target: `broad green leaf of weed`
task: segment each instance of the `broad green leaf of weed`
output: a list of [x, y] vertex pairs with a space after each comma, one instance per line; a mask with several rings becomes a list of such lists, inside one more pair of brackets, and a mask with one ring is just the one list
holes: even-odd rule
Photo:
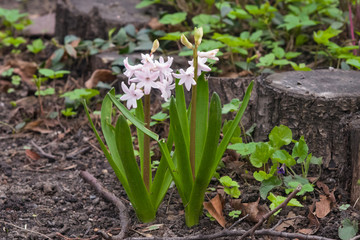
[[348, 240], [355, 236], [357, 234], [358, 230], [358, 223], [356, 220], [352, 221], [349, 219], [344, 219], [341, 223], [342, 226], [339, 227], [338, 232], [340, 239], [344, 240]]
[[269, 135], [269, 139], [272, 146], [275, 147], [279, 148], [285, 145], [287, 145], [291, 143], [292, 139], [292, 132], [287, 126], [281, 125], [273, 128]]
[[274, 188], [282, 185], [282, 183], [281, 179], [280, 179], [275, 176], [272, 177], [266, 180], [262, 181], [262, 183], [260, 189], [259, 188], [261, 198], [264, 199], [266, 199], [267, 194]]

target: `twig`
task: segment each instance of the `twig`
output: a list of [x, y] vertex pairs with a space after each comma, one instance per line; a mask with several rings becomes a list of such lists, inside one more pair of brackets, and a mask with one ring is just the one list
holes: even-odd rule
[[244, 234], [241, 236], [240, 240], [244, 239], [246, 236], [253, 235], [256, 229], [261, 226], [266, 219], [267, 219], [279, 210], [286, 207], [288, 203], [297, 193], [301, 191], [302, 187], [301, 185], [298, 185], [296, 189], [286, 198], [286, 200], [274, 209], [268, 213], [263, 216], [262, 217], [260, 221], [254, 226]]
[[27, 232], [38, 235], [42, 237], [47, 239], [51, 239], [51, 238], [43, 234], [42, 233], [27, 229], [23, 228], [8, 222], [1, 220], [0, 221], [0, 222], [6, 225], [9, 225], [16, 228], [21, 230]]
[[117, 198], [114, 194], [110, 192], [106, 189], [99, 183], [97, 181], [95, 177], [88, 172], [86, 171], [80, 171], [80, 176], [88, 183], [100, 194], [107, 200], [114, 204], [118, 209], [120, 213], [119, 216], [120, 216], [121, 230], [119, 234], [115, 236], [110, 237], [109, 239], [115, 240], [119, 239], [123, 239], [128, 228], [129, 224], [129, 219], [128, 212], [126, 207], [119, 198]]
[[67, 155], [66, 154], [66, 159], [74, 159], [77, 155], [82, 154], [90, 150], [92, 148], [88, 147], [84, 147], [86, 148], [81, 149], [78, 151], [71, 153]]
[[281, 219], [275, 224], [277, 225], [275, 225], [270, 229], [272, 230], [276, 230], [276, 228], [284, 222], [295, 219], [300, 218], [306, 218], [302, 216], [297, 216], [295, 217], [290, 217], [285, 219]]
[[32, 139], [30, 142], [39, 152], [40, 156], [45, 157], [52, 160], [56, 160], [57, 158], [57, 157], [51, 154], [44, 152], [44, 151], [40, 146], [36, 145], [34, 141]]
[[355, 236], [349, 240], [356, 240], [360, 239], [360, 235], [356, 235], [358, 236]]
[[235, 226], [241, 222], [250, 215], [248, 214], [243, 217], [239, 219], [228, 228], [229, 229], [233, 228]]
[[[217, 239], [225, 237], [233, 237], [240, 236], [248, 231], [244, 230], [239, 230], [231, 231], [227, 229], [221, 231], [214, 234], [204, 235], [200, 235], [180, 237], [159, 237], [145, 238], [141, 237], [131, 238], [127, 238], [124, 240], [200, 240]], [[260, 235], [273, 236], [289, 238], [290, 239], [295, 238], [303, 240], [335, 240], [333, 239], [319, 236], [311, 235], [307, 235], [299, 233], [291, 233], [275, 231], [270, 229], [264, 229], [260, 230], [256, 230], [253, 235], [262, 236]]]

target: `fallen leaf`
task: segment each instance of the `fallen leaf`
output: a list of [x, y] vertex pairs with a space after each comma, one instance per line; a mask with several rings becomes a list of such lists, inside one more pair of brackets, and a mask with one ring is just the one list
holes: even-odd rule
[[220, 195], [218, 194], [209, 202], [205, 202], [203, 203], [204, 207], [217, 221], [223, 228], [225, 228], [226, 222], [226, 221], [223, 215], [223, 206]]
[[253, 75], [254, 74], [250, 71], [244, 70], [243, 71], [239, 73], [239, 77], [245, 77], [249, 75]]
[[314, 213], [315, 203], [313, 203], [313, 204], [309, 206], [309, 211], [308, 216], [307, 216], [310, 223], [309, 226], [315, 226], [315, 230], [314, 228], [311, 234], [313, 234], [317, 232], [320, 227], [320, 223], [318, 219]]
[[290, 211], [287, 216], [286, 218], [292, 218], [294, 219], [290, 219], [283, 222], [278, 226], [274, 229], [277, 231], [281, 231], [280, 232], [286, 231], [288, 227], [292, 226], [293, 227], [295, 223], [296, 219], [294, 217], [297, 215], [294, 212]]
[[44, 121], [39, 119], [32, 122], [29, 122], [24, 128], [24, 130], [32, 131], [34, 132], [38, 132], [44, 134], [51, 133], [54, 131], [47, 129], [42, 128], [38, 125], [41, 125], [43, 122]]
[[255, 202], [243, 203], [242, 204], [240, 199], [235, 199], [231, 201], [231, 206], [236, 210], [241, 210], [242, 212], [241, 216], [249, 215], [248, 218], [251, 221], [256, 223], [260, 221], [265, 214], [269, 212], [269, 210], [267, 206], [265, 205], [259, 205], [260, 198], [257, 198], [259, 199]]
[[39, 159], [40, 157], [37, 153], [29, 149], [26, 149], [25, 152], [26, 156], [35, 161]]
[[2, 92], [7, 93], [8, 89], [12, 87], [11, 86], [12, 84], [8, 81], [0, 80], [0, 92]]
[[328, 197], [324, 195], [320, 195], [320, 201], [316, 202], [316, 209], [315, 213], [318, 218], [322, 218], [326, 216], [331, 210], [331, 201]]
[[315, 230], [311, 229], [305, 228], [307, 229], [303, 228], [305, 229], [299, 229], [298, 232], [304, 234], [309, 235], [315, 233], [313, 231]]
[[33, 79], [33, 75], [36, 74], [38, 67], [36, 63], [34, 62], [29, 62], [17, 59], [12, 59], [8, 61], [7, 60], [6, 64], [15, 69], [14, 70], [13, 72], [17, 74], [21, 77], [22, 81], [26, 82], [29, 86], [35, 86], [35, 84], [32, 79]]
[[322, 189], [324, 193], [328, 196], [330, 195], [330, 191], [328, 186], [322, 182], [320, 181], [319, 180], [316, 184], [318, 188]]
[[149, 226], [141, 230], [143, 232], [147, 232], [157, 230], [161, 228], [164, 224], [156, 224]]
[[164, 24], [160, 23], [158, 18], [154, 17], [155, 18], [151, 18], [151, 19], [148, 24], [148, 25], [151, 29], [158, 30], [164, 30], [165, 26]]
[[91, 76], [90, 79], [85, 82], [85, 87], [88, 88], [95, 88], [99, 81], [109, 83], [115, 80], [116, 79], [116, 75], [113, 74], [111, 70], [105, 69], [98, 69], [94, 71]]

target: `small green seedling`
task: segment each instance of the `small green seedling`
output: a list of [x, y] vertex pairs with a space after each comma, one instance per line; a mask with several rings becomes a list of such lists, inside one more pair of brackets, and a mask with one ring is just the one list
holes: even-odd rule
[[74, 109], [70, 108], [66, 108], [66, 109], [61, 111], [61, 112], [65, 117], [69, 117], [73, 116], [77, 114], [78, 113], [72, 110]]
[[[277, 196], [272, 193], [270, 193], [268, 197], [268, 198], [272, 203], [270, 205], [270, 209], [273, 210], [278, 206], [283, 203], [286, 199], [286, 197], [281, 196]], [[290, 206], [303, 207], [303, 206], [299, 201], [295, 199], [291, 199], [287, 205], [288, 206]], [[274, 215], [277, 215], [281, 210], [281, 209], [274, 213]]]
[[239, 217], [241, 214], [241, 210], [234, 210], [230, 212], [229, 215], [231, 217], [234, 219], [239, 218]]
[[32, 40], [32, 44], [28, 44], [27, 47], [28, 50], [33, 53], [36, 54], [40, 52], [44, 49], [45, 49], [45, 45], [44, 45], [42, 40], [41, 39], [37, 39], [33, 41]]
[[235, 181], [234, 181], [228, 176], [224, 176], [219, 179], [220, 183], [224, 186], [224, 191], [233, 198], [240, 198], [238, 197], [242, 194], [241, 193], [239, 189], [239, 184]]

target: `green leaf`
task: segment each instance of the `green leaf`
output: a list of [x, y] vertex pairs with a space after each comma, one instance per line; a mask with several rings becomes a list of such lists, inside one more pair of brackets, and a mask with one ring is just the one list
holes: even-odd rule
[[44, 96], [51, 95], [55, 94], [55, 89], [53, 88], [48, 88], [44, 90], [36, 91], [35, 94], [37, 96], [39, 95]]
[[301, 136], [298, 142], [296, 142], [293, 148], [292, 153], [292, 157], [294, 158], [298, 157], [297, 163], [303, 163], [308, 154], [308, 147], [304, 139], [304, 136]]
[[182, 186], [187, 186], [184, 189], [185, 199], [182, 200], [185, 205], [189, 201], [192, 188], [193, 184], [192, 173], [189, 157], [189, 146], [186, 141], [183, 134], [178, 111], [174, 98], [171, 98], [170, 103], [170, 130], [174, 133], [175, 151], [175, 156], [178, 161], [177, 165]]
[[176, 32], [174, 32], [168, 33], [164, 36], [159, 39], [161, 40], [165, 40], [176, 41], [180, 40], [181, 36], [183, 33], [178, 31]]
[[269, 135], [270, 144], [274, 147], [279, 148], [283, 146], [283, 145], [287, 145], [291, 143], [292, 139], [292, 133], [290, 129], [287, 126], [281, 125], [273, 128]]
[[226, 114], [230, 112], [237, 111], [239, 108], [241, 104], [241, 101], [238, 99], [232, 99], [230, 102], [230, 103], [224, 105], [222, 109], [222, 114]]
[[301, 55], [301, 52], [287, 52], [286, 51], [285, 58], [289, 60], [290, 59], [295, 58]]
[[235, 150], [238, 153], [243, 156], [246, 156], [255, 152], [257, 143], [255, 142], [251, 142], [249, 143], [239, 143], [233, 144], [228, 146], [228, 150], [229, 149]]
[[329, 44], [329, 39], [338, 35], [342, 32], [342, 30], [338, 30], [334, 29], [330, 26], [329, 28], [324, 31], [320, 30], [316, 32], [313, 33], [313, 35], [314, 41], [318, 43], [318, 44], [322, 44], [325, 45]]
[[215, 172], [218, 165], [217, 153], [220, 136], [222, 120], [221, 122], [221, 104], [219, 96], [215, 93], [211, 96], [210, 107], [208, 118], [208, 127], [207, 131], [206, 140], [201, 160], [198, 171], [196, 173], [195, 181], [192, 189], [189, 203], [186, 207], [186, 223], [188, 226], [192, 226], [198, 223], [200, 215], [202, 214], [202, 209], [204, 198], [205, 193], [211, 179]]
[[91, 98], [100, 94], [100, 93], [98, 90], [94, 89], [87, 89], [84, 88], [80, 89], [75, 89], [72, 91], [67, 92], [59, 96], [61, 97], [65, 97], [69, 98], [69, 99], [74, 101], [84, 99], [87, 101], [91, 99]]
[[110, 92], [106, 95], [108, 95], [110, 99], [113, 103], [125, 117], [139, 129], [150, 137], [157, 141], [159, 138], [159, 136], [145, 127], [143, 122], [139, 121], [123, 104], [116, 99], [114, 95], [110, 94]]
[[266, 172], [262, 171], [257, 171], [253, 173], [253, 175], [256, 180], [261, 182], [270, 178], [274, 175], [272, 174], [267, 174]]
[[148, 6], [161, 2], [158, 0], [143, 0], [134, 7], [138, 9], [141, 8], [148, 7]]
[[161, 122], [162, 121], [164, 121], [169, 118], [169, 115], [168, 114], [161, 112], [156, 113], [155, 115], [151, 116], [151, 119]]
[[160, 23], [165, 24], [175, 25], [180, 23], [186, 20], [187, 13], [185, 12], [176, 12], [178, 13], [169, 14], [165, 14], [159, 21]]
[[72, 58], [76, 58], [77, 56], [77, 52], [73, 46], [69, 44], [65, 44], [65, 49], [68, 55], [72, 57]]
[[268, 67], [272, 65], [275, 59], [275, 54], [271, 53], [269, 54], [268, 54], [264, 56], [259, 58], [259, 61], [261, 61], [257, 64], [255, 65], [259, 67], [262, 66]]
[[349, 59], [345, 62], [348, 64], [352, 66], [358, 68], [356, 69], [360, 69], [360, 59]]
[[322, 157], [318, 157], [320, 158], [313, 156], [312, 155], [310, 162], [311, 164], [320, 165], [322, 164]]
[[282, 164], [284, 164], [289, 167], [293, 166], [297, 163], [296, 162], [292, 156], [285, 150], [277, 150], [272, 154], [271, 159]]
[[219, 180], [221, 184], [225, 187], [239, 187], [239, 184], [235, 181], [234, 181], [228, 176], [224, 176], [219, 179]]
[[350, 206], [350, 204], [341, 204], [343, 205], [339, 206], [339, 210], [342, 211], [346, 211]]
[[262, 181], [259, 191], [260, 191], [260, 195], [262, 199], [266, 199], [267, 194], [274, 188], [282, 185], [282, 181], [278, 178], [276, 176], [272, 176], [272, 177], [266, 180]]
[[[268, 198], [272, 203], [270, 205], [270, 209], [273, 210], [278, 206], [283, 203], [286, 199], [286, 197], [280, 196], [276, 196], [272, 193], [270, 193], [268, 197]], [[287, 206], [291, 206], [302, 207], [304, 206], [297, 200], [293, 198], [288, 202]], [[275, 215], [277, 215], [281, 210], [281, 209], [274, 214]]]
[[342, 226], [339, 227], [338, 232], [340, 239], [344, 240], [348, 240], [352, 238], [357, 234], [358, 230], [358, 223], [356, 220], [352, 221], [349, 219], [344, 219], [341, 223]]
[[135, 158], [131, 134], [127, 121], [124, 116], [120, 115], [117, 122], [115, 130], [115, 134], [116, 144], [120, 158], [123, 164], [126, 176], [130, 187], [131, 193], [133, 197], [132, 202], [134, 208], [139, 219], [144, 222], [148, 222], [152, 221], [155, 217], [156, 210], [154, 208], [150, 200], [149, 194], [146, 188], [142, 178]]
[[269, 159], [273, 152], [273, 151], [272, 147], [267, 143], [261, 142], [256, 145], [255, 151], [251, 154], [250, 159], [251, 164], [255, 167], [259, 168], [261, 167], [268, 162]]

